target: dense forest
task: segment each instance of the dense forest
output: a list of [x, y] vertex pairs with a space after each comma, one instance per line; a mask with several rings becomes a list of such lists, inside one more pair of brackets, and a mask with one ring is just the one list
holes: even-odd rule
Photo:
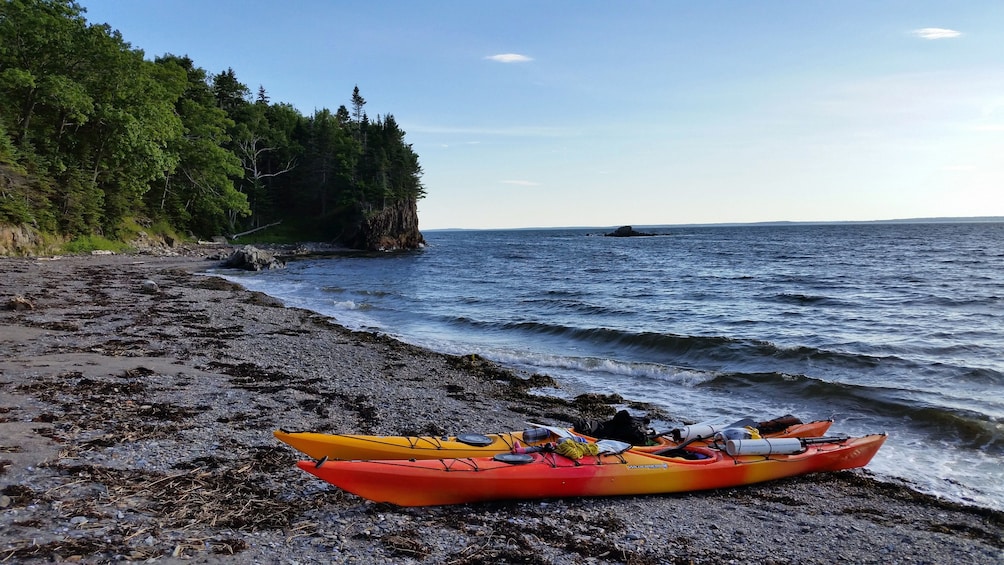
[[137, 226], [187, 239], [238, 234], [266, 226], [290, 239], [336, 241], [356, 247], [380, 248], [380, 233], [411, 231], [391, 246], [413, 247], [422, 242], [415, 217], [416, 201], [424, 196], [419, 161], [392, 114], [370, 118], [357, 85], [348, 104], [304, 116], [290, 104], [271, 101], [264, 86], [253, 93], [230, 68], [211, 74], [187, 57], [166, 54], [151, 61], [107, 25], [88, 24], [83, 7], [69, 0], [0, 0], [0, 224], [23, 226], [67, 239], [95, 237], [121, 241]]

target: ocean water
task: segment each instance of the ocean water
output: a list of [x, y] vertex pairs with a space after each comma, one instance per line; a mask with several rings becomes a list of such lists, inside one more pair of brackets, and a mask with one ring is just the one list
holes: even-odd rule
[[[291, 262], [284, 270], [257, 273], [217, 272], [243, 285], [329, 316], [349, 328], [377, 331], [444, 353], [479, 354], [516, 369], [551, 375], [563, 385], [547, 394], [611, 393], [656, 404], [678, 419], [699, 420], [720, 416], [767, 418], [791, 413], [805, 420], [833, 418], [833, 431], [856, 435], [888, 431], [890, 438], [868, 468], [881, 478], [908, 481], [920, 490], [954, 500], [1004, 510], [1004, 223], [867, 224], [652, 228], [655, 237], [603, 238], [604, 229], [574, 229], [426, 232], [426, 249], [394, 254], [349, 254]], [[669, 429], [680, 422], [654, 422], [656, 429]]]

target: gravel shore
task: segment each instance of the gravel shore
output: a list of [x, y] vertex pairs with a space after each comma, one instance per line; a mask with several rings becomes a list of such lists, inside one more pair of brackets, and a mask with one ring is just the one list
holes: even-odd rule
[[49, 258], [0, 258], [0, 562], [47, 562], [69, 560], [96, 563], [124, 560], [199, 563], [632, 563], [1004, 563], [1004, 513], [945, 502], [902, 485], [874, 480], [866, 469], [808, 476], [734, 489], [665, 496], [550, 500], [407, 509], [368, 502], [317, 480], [294, 467], [298, 455], [272, 437], [274, 429], [383, 434], [434, 434], [522, 429], [528, 419], [566, 425], [575, 417], [608, 417], [620, 403], [646, 410], [630, 400], [585, 396], [569, 401], [530, 394], [532, 385], [561, 386], [542, 376], [515, 375], [475, 356], [444, 356], [373, 334], [348, 331], [330, 319], [305, 310], [285, 308], [275, 300], [214, 277], [194, 274], [211, 266], [204, 248], [179, 256], [126, 255]]

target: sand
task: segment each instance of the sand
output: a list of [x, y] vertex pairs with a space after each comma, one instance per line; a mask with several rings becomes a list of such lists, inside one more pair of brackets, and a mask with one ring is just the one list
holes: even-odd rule
[[305, 310], [285, 308], [273, 299], [199, 272], [211, 266], [211, 248], [190, 248], [175, 256], [131, 255], [0, 259], [0, 562], [153, 560], [157, 562], [552, 563], [1004, 563], [1004, 513], [942, 501], [902, 485], [876, 480], [866, 469], [796, 478], [747, 487], [681, 495], [529, 501], [408, 509], [370, 502], [323, 483], [295, 468], [296, 453], [273, 438], [274, 429], [383, 434], [490, 432], [521, 428], [528, 419], [567, 425], [573, 417], [609, 415], [621, 401], [645, 410], [631, 399], [585, 397], [572, 401], [528, 395], [528, 380], [476, 357], [441, 355], [373, 334], [347, 331], [332, 320]]

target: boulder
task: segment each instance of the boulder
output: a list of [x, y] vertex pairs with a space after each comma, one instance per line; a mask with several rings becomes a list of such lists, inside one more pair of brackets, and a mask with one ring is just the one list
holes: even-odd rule
[[143, 292], [151, 294], [156, 294], [160, 292], [160, 288], [156, 282], [152, 280], [146, 280], [141, 283], [141, 288]]
[[274, 254], [268, 251], [258, 249], [252, 246], [245, 246], [234, 251], [224, 263], [225, 267], [235, 268], [254, 271], [277, 269], [284, 268], [286, 263], [276, 258]]

